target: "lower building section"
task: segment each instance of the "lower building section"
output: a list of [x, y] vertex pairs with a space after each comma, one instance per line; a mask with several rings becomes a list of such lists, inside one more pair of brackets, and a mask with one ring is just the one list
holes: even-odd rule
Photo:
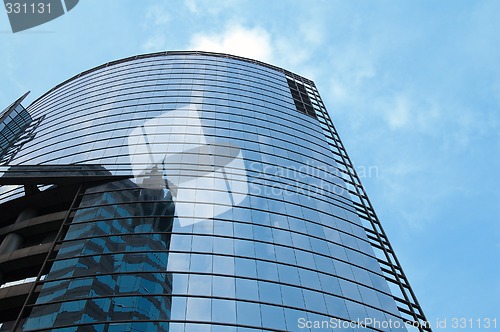
[[128, 322], [121, 325], [120, 330], [132, 330], [131, 321], [147, 321], [154, 330], [167, 331], [171, 308], [172, 276], [166, 269], [168, 261], [168, 252], [174, 215], [174, 207], [171, 194], [168, 190], [150, 188], [139, 188], [129, 180], [124, 180], [95, 186], [86, 190], [71, 223], [67, 229], [51, 268], [45, 278], [38, 298], [24, 327], [25, 331], [36, 331], [45, 329], [78, 325], [82, 327], [105, 322]]
[[[145, 174], [140, 186], [130, 179], [117, 177], [95, 167], [85, 168], [62, 167], [20, 167], [6, 172], [0, 182], [22, 184], [30, 194], [3, 204], [2, 209], [13, 222], [10, 226], [0, 229], [2, 236], [0, 263], [4, 285], [0, 289], [2, 331], [300, 331], [317, 321], [337, 326], [369, 317], [382, 321], [395, 321], [402, 326], [397, 309], [382, 276], [368, 269], [348, 265], [347, 249], [331, 241], [299, 232], [286, 217], [249, 209], [182, 227], [176, 218], [175, 205], [169, 185], [155, 170]], [[375, 271], [375, 259], [359, 253], [357, 259]], [[44, 190], [33, 189], [45, 184]], [[322, 234], [329, 229], [320, 227]], [[315, 227], [313, 223], [307, 227], [311, 230]]]

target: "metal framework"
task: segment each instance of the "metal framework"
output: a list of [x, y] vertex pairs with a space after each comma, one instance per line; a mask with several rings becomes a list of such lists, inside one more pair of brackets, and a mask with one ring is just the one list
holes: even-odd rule
[[[431, 328], [401, 266], [376, 214], [357, 173], [351, 161], [313, 82], [308, 80], [301, 80], [307, 90], [331, 150], [334, 154], [338, 170], [346, 184], [347, 190], [351, 196], [358, 216], [363, 222], [364, 228], [370, 243], [377, 255], [377, 259], [386, 280], [390, 284], [397, 286], [391, 288], [392, 293], [403, 320], [409, 326], [413, 326], [421, 332], [427, 331], [431, 332]], [[394, 290], [399, 290], [400, 294], [394, 294]]]
[[31, 310], [36, 300], [36, 290], [43, 285], [43, 281], [42, 277], [48, 273], [50, 266], [49, 261], [55, 257], [57, 253], [56, 246], [62, 241], [67, 229], [70, 225], [75, 211], [77, 210], [85, 188], [85, 184], [80, 184], [71, 204], [66, 213], [66, 215], [62, 222], [55, 239], [52, 243], [46, 257], [43, 262], [38, 274], [35, 280], [32, 284], [29, 292], [14, 324], [11, 331], [22, 331], [20, 324], [23, 320], [25, 313]]

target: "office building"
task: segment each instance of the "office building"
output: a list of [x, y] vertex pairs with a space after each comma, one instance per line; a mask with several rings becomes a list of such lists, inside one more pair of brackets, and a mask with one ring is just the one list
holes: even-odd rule
[[361, 324], [374, 331], [404, 331], [409, 323], [422, 325], [415, 330], [429, 331], [422, 311], [374, 211], [313, 82], [292, 72], [260, 62], [224, 54], [197, 52], [162, 52], [113, 61], [79, 74], [51, 89], [25, 108], [22, 104], [25, 95], [4, 110], [0, 130], [0, 242], [0, 319], [2, 330], [55, 331], [304, 331], [320, 326], [317, 330], [357, 331]]

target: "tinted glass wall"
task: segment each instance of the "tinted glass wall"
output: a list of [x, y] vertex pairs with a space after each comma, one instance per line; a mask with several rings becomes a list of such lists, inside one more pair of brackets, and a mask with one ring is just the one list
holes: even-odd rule
[[[301, 321], [356, 321], [370, 317], [380, 321], [400, 321], [400, 315], [339, 172], [313, 105], [320, 99], [316, 91], [282, 72], [249, 61], [193, 53], [132, 58], [83, 73], [50, 91], [27, 108], [34, 120], [40, 119], [35, 136], [18, 151], [11, 164], [99, 164], [114, 174], [132, 174], [134, 178], [90, 187], [86, 191], [44, 284], [31, 316], [23, 327], [27, 330], [150, 331], [245, 331], [304, 330]], [[18, 187], [3, 189], [2, 200], [20, 195]], [[376, 330], [401, 330], [397, 328], [372, 328]]]
[[0, 164], [8, 162], [18, 149], [19, 150], [22, 146], [23, 140], [21, 138], [27, 127], [31, 124], [32, 120], [29, 113], [26, 110], [20, 103], [25, 98], [27, 93], [12, 104], [0, 113]]

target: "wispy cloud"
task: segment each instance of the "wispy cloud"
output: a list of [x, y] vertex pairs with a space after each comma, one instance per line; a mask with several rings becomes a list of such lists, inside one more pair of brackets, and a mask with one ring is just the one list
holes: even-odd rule
[[241, 0], [231, 0], [217, 1], [216, 6], [213, 0], [186, 0], [184, 3], [186, 7], [191, 14], [198, 15], [218, 15], [222, 13], [233, 13], [235, 6], [241, 7]]
[[143, 15], [143, 22], [142, 26], [147, 35], [147, 37], [140, 46], [142, 51], [147, 52], [162, 51], [166, 49], [167, 45], [167, 35], [164, 31], [171, 22], [172, 9], [162, 2], [147, 6]]
[[166, 49], [166, 37], [162, 34], [155, 34], [151, 36], [143, 43], [142, 48], [143, 51], [148, 52], [162, 51]]
[[161, 26], [165, 25], [170, 21], [171, 17], [169, 8], [166, 4], [155, 4], [147, 7], [145, 15], [144, 24], [146, 26]]
[[408, 124], [410, 117], [410, 107], [408, 99], [400, 96], [394, 100], [392, 105], [389, 105], [385, 111], [386, 118], [390, 128], [395, 129], [399, 129], [404, 127]]
[[189, 12], [196, 14], [200, 11], [198, 4], [196, 0], [186, 0], [185, 3], [186, 7], [188, 8]]

